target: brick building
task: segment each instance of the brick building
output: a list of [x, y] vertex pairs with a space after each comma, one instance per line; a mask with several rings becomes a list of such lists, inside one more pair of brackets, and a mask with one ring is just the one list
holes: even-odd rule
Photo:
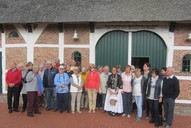
[[[163, 1], [145, 0], [110, 0], [104, 1], [96, 0], [92, 1], [88, 0], [58, 0], [60, 1], [52, 0], [20, 0], [14, 1], [12, 0], [0, 1], [0, 48], [2, 75], [1, 91], [6, 94], [5, 81], [5, 74], [11, 63], [15, 62], [17, 63], [31, 61], [37, 64], [43, 59], [53, 59], [58, 57], [63, 63], [70, 62], [72, 58], [76, 57], [78, 63], [85, 66], [91, 63], [113, 66], [119, 64], [123, 66], [127, 64], [133, 64], [137, 66], [142, 66], [143, 62], [147, 61], [151, 63], [152, 67], [156, 67], [160, 68], [164, 66], [173, 66], [175, 69], [175, 75], [180, 79], [180, 95], [178, 98], [177, 103], [191, 103], [191, 18], [191, 0], [167, 0]], [[78, 38], [74, 39], [74, 34], [78, 34]]]

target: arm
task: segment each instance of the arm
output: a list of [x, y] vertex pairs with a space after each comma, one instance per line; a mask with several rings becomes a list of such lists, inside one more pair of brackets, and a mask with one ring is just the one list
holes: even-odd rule
[[7, 71], [6, 78], [6, 82], [8, 87], [10, 83], [11, 85], [9, 78], [9, 71]]
[[61, 84], [59, 78], [59, 74], [56, 74], [55, 78], [54, 79], [54, 83], [56, 86], [57, 87], [61, 87]]
[[71, 86], [73, 86], [77, 88], [78, 88], [78, 85], [74, 83], [73, 77], [71, 76], [70, 78]]
[[14, 85], [19, 85], [20, 84], [22, 79], [22, 75], [21, 71], [18, 70], [17, 73], [17, 79], [14, 83]]
[[29, 82], [31, 82], [35, 76], [34, 76], [32, 71], [31, 71], [27, 74], [26, 79], [26, 81]]
[[174, 95], [173, 99], [176, 99], [178, 96], [180, 92], [179, 86], [179, 82], [177, 78], [175, 76], [174, 83]]

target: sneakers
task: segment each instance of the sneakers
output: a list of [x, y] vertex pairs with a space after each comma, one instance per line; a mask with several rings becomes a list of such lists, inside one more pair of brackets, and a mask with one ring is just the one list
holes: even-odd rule
[[127, 116], [129, 119], [131, 117], [129, 113]]
[[126, 114], [122, 114], [122, 117], [128, 116]]
[[10, 109], [9, 108], [8, 113], [12, 113], [12, 109]]
[[141, 120], [140, 116], [139, 118], [138, 116], [136, 119], [136, 122], [140, 122]]

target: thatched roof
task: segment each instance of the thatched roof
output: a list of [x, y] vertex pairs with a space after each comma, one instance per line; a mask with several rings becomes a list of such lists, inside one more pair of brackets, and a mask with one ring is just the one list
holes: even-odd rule
[[191, 0], [0, 0], [0, 23], [22, 23], [45, 22], [108, 22], [129, 21], [191, 21]]

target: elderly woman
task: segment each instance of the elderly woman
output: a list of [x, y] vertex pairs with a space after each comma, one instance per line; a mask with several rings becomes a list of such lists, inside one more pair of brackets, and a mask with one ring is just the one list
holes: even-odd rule
[[[71, 106], [72, 114], [76, 113], [75, 112], [75, 108], [76, 104], [75, 103], [77, 102], [77, 112], [80, 113], [81, 113], [80, 108], [80, 102], [82, 90], [83, 84], [82, 78], [80, 74], [79, 75], [79, 71], [78, 67], [74, 67], [73, 69], [74, 73], [70, 78], [71, 85], [70, 89], [71, 95]], [[77, 101], [76, 100], [77, 98]]]
[[64, 72], [65, 68], [63, 65], [60, 65], [59, 68], [59, 73], [57, 73], [54, 79], [54, 83], [56, 86], [56, 90], [58, 102], [58, 111], [59, 109], [60, 113], [63, 113], [63, 111], [67, 111], [68, 107], [68, 102], [69, 88], [68, 86], [70, 82], [69, 75], [68, 77], [67, 73]]
[[27, 111], [27, 116], [32, 117], [34, 117], [33, 113], [34, 114], [41, 114], [40, 110], [39, 112], [38, 101], [38, 80], [37, 75], [38, 71], [37, 69], [39, 68], [35, 68], [35, 70], [33, 70], [33, 64], [30, 62], [27, 63], [28, 67], [28, 73], [26, 77], [27, 85], [27, 98], [28, 102]]
[[122, 87], [122, 80], [120, 75], [118, 74], [117, 73], [116, 67], [112, 67], [112, 73], [113, 74], [109, 75], [107, 83], [107, 88], [108, 88], [107, 92], [106, 97], [104, 108], [104, 110], [110, 112], [111, 115], [115, 116], [117, 112], [118, 113], [122, 113], [123, 111], [123, 103], [121, 91]]
[[88, 92], [89, 106], [89, 113], [93, 112], [94, 113], [95, 113], [96, 103], [97, 93], [99, 89], [100, 80], [99, 73], [95, 70], [95, 66], [96, 65], [92, 64], [90, 66], [90, 71], [88, 73], [86, 81], [85, 87]]
[[159, 102], [162, 102], [162, 87], [163, 81], [162, 83], [162, 78], [159, 77], [159, 70], [157, 68], [153, 68], [155, 69], [152, 69], [152, 74], [150, 75], [152, 75], [151, 79], [150, 77], [148, 81], [147, 92], [147, 98], [149, 99], [149, 103], [150, 107], [149, 105], [151, 112], [151, 118], [149, 122], [151, 123], [155, 123], [155, 126], [158, 127], [160, 125], [162, 125], [162, 120], [159, 120]]

